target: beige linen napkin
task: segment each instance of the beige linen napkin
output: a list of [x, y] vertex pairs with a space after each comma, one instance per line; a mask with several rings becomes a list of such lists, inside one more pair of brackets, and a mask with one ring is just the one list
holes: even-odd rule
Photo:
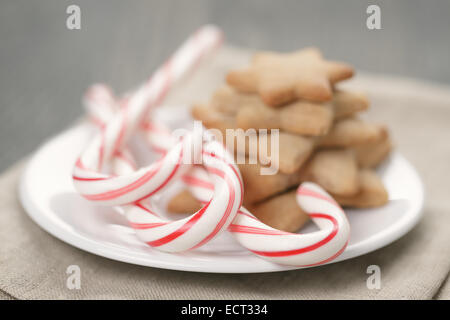
[[450, 300], [450, 274], [449, 276], [448, 274], [447, 279], [444, 284], [440, 289], [436, 296], [435, 297], [436, 299], [445, 300]]
[[[416, 228], [401, 239], [386, 247], [364, 256], [335, 264], [308, 269], [277, 273], [255, 274], [209, 274], [174, 271], [136, 266], [99, 257], [77, 249], [51, 236], [31, 221], [22, 208], [17, 197], [17, 188], [20, 175], [24, 167], [23, 161], [5, 172], [0, 178], [0, 299], [62, 299], [66, 298], [97, 299], [314, 299], [359, 299], [380, 298], [393, 299], [425, 299], [450, 297], [450, 285], [445, 283], [450, 267], [450, 203], [448, 199], [448, 181], [450, 177], [450, 132], [448, 123], [450, 119], [450, 88], [410, 80], [380, 76], [359, 76], [348, 85], [364, 89], [369, 93], [372, 103], [369, 118], [389, 125], [398, 149], [412, 162], [422, 176], [427, 192], [424, 218]], [[249, 51], [225, 48], [191, 78], [183, 83], [168, 100], [168, 105], [206, 99], [214, 88], [223, 81], [223, 74], [229, 67], [246, 63]], [[69, 290], [66, 285], [66, 267], [76, 264], [81, 268], [81, 289]], [[375, 264], [381, 267], [381, 289], [369, 290], [366, 285], [368, 266]]]

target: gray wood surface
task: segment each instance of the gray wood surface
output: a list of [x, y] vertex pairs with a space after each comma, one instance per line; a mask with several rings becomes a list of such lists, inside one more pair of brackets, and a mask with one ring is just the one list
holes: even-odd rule
[[[373, 72], [396, 74], [450, 83], [449, 53], [450, 49], [450, 1], [316, 1], [285, 0], [277, 1], [256, 0], [228, 1], [185, 0], [173, 1], [59, 1], [55, 0], [23, 1], [1, 0], [0, 8], [0, 172], [32, 151], [47, 138], [62, 130], [82, 114], [80, 99], [85, 89], [93, 82], [106, 82], [119, 92], [135, 85], [147, 77], [156, 66], [193, 30], [205, 23], [215, 23], [225, 30], [228, 41], [235, 45], [265, 49], [291, 50], [310, 45], [319, 46], [328, 57], [350, 62], [359, 69]], [[369, 31], [366, 27], [366, 9], [369, 4], [380, 4], [382, 15], [382, 30]], [[67, 30], [66, 25], [66, 7], [74, 3], [81, 7], [81, 30]]]

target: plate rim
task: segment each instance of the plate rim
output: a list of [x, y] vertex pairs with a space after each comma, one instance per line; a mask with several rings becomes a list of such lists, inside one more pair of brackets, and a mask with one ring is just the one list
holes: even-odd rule
[[[56, 140], [84, 125], [83, 121], [63, 131], [44, 142], [34, 151], [20, 177], [18, 188], [19, 199], [28, 216], [40, 227], [53, 236], [64, 242], [81, 250], [109, 259], [142, 266], [174, 270], [207, 273], [230, 273], [235, 274], [276, 272], [303, 269], [298, 267], [283, 266], [271, 263], [265, 268], [255, 271], [249, 269], [239, 270], [229, 267], [223, 267], [211, 269], [199, 269], [198, 266], [186, 264], [182, 265], [169, 261], [157, 259], [150, 259], [138, 258], [135, 251], [131, 256], [125, 248], [111, 247], [74, 233], [69, 233], [54, 223], [34, 205], [27, 195], [27, 179], [39, 155]], [[409, 199], [413, 203], [404, 216], [385, 229], [360, 242], [352, 245], [351, 252], [347, 251], [349, 247], [336, 259], [329, 264], [358, 257], [384, 247], [402, 237], [412, 229], [422, 219], [425, 196], [424, 184], [414, 166], [398, 151], [393, 151], [392, 156], [398, 157], [403, 163], [411, 174], [411, 178], [416, 181], [419, 195], [418, 199]]]

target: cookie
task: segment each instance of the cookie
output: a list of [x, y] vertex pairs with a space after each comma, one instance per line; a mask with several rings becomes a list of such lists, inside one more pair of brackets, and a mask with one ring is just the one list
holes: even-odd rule
[[334, 194], [333, 196], [338, 203], [343, 206], [348, 206], [358, 208], [369, 208], [378, 207], [384, 205], [388, 202], [388, 194], [381, 180], [373, 170], [368, 169], [364, 169], [359, 172], [360, 189], [359, 192], [352, 196], [346, 196], [338, 195]]
[[279, 172], [273, 175], [260, 175], [261, 167], [260, 163], [254, 164], [247, 164], [238, 164], [244, 183], [244, 205], [254, 204], [276, 194], [280, 193], [291, 187], [298, 185], [300, 182], [300, 176], [298, 173], [290, 174], [286, 174]]
[[354, 153], [350, 150], [320, 150], [315, 153], [307, 164], [305, 168], [300, 171], [301, 180], [315, 182], [324, 188], [324, 189], [333, 194], [349, 196], [356, 194], [359, 190], [359, 183], [357, 162]]
[[207, 128], [212, 128], [220, 130], [220, 131], [225, 138], [226, 129], [236, 129], [237, 127], [234, 115], [232, 116], [226, 115], [217, 111], [217, 110], [207, 105], [201, 104], [195, 104], [191, 109], [191, 114], [194, 119], [201, 121], [203, 125]]
[[289, 232], [297, 232], [309, 220], [309, 216], [301, 209], [296, 200], [296, 192], [294, 190], [273, 197], [254, 206], [248, 208], [259, 220], [273, 228]]
[[274, 109], [263, 104], [244, 105], [237, 111], [236, 120], [237, 126], [245, 130], [250, 128], [259, 129], [280, 129], [289, 132], [302, 135], [318, 136], [325, 135], [329, 130], [333, 123], [333, 109], [331, 105], [325, 104], [318, 104], [303, 102], [295, 102], [278, 109]]
[[247, 106], [255, 104], [261, 104], [262, 102], [259, 96], [254, 94], [249, 94], [239, 93], [231, 87], [225, 85], [214, 92], [211, 98], [209, 103], [212, 108], [221, 113], [227, 115], [235, 115], [239, 109], [243, 106]]
[[335, 119], [340, 119], [348, 117], [354, 115], [355, 113], [367, 110], [369, 107], [369, 102], [367, 97], [364, 93], [336, 90], [333, 95], [332, 105], [334, 106], [334, 115]]
[[[272, 143], [271, 134], [259, 134], [257, 139], [248, 139], [245, 152], [248, 157], [253, 157], [253, 159], [258, 159], [259, 163], [268, 166], [270, 165], [278, 168], [281, 173], [290, 174], [297, 172], [311, 155], [313, 151], [315, 143], [315, 139], [309, 137], [305, 137], [285, 132], [279, 132], [278, 139], [278, 148], [272, 148]], [[271, 149], [276, 153], [278, 149], [278, 156], [272, 154]], [[261, 148], [266, 149], [261, 151]]]
[[192, 214], [200, 210], [202, 206], [200, 202], [186, 189], [184, 189], [171, 198], [167, 205], [167, 211], [170, 213], [185, 213]]
[[364, 168], [373, 168], [379, 165], [389, 154], [392, 148], [392, 143], [389, 136], [388, 132], [386, 128], [382, 127], [381, 134], [380, 138], [373, 142], [366, 144], [357, 146], [353, 148], [355, 152], [356, 157], [359, 167]]
[[[333, 123], [333, 113], [334, 107], [330, 104], [320, 104], [304, 102], [295, 102], [277, 110], [268, 106], [256, 95], [240, 93], [228, 86], [224, 86], [215, 92], [207, 105], [203, 105], [205, 110], [216, 115], [222, 114], [225, 118], [231, 119], [236, 114], [236, 126], [245, 130], [252, 129], [279, 129], [297, 134], [317, 136], [327, 134]], [[194, 117], [198, 119], [203, 118], [209, 124], [208, 120], [212, 115], [205, 117], [196, 116], [197, 110], [193, 110]], [[197, 109], [199, 105], [193, 107]]]
[[315, 136], [322, 136], [328, 133], [333, 123], [333, 109], [331, 105], [327, 104], [316, 104], [304, 102], [297, 102], [288, 105], [280, 109], [281, 116], [280, 117], [280, 129], [297, 134]]
[[308, 137], [304, 137], [297, 135], [290, 134], [285, 132], [280, 132], [279, 137], [279, 164], [278, 166], [281, 173], [289, 174], [293, 174], [297, 172], [311, 155], [313, 151], [315, 144], [315, 140]]
[[319, 50], [315, 48], [308, 48], [296, 52], [283, 54], [271, 52], [264, 52], [256, 54], [253, 58], [250, 67], [229, 72], [226, 77], [227, 83], [241, 92], [250, 93], [258, 93], [266, 104], [276, 107], [301, 99], [319, 102], [328, 101], [332, 98], [332, 90], [331, 85], [339, 81], [353, 77], [353, 68], [344, 63], [329, 61], [324, 60]]
[[347, 118], [335, 122], [328, 134], [320, 138], [318, 145], [321, 147], [350, 147], [374, 142], [378, 140], [382, 134], [382, 128], [378, 125], [365, 122], [363, 120], [353, 117]]
[[[272, 141], [270, 133], [266, 134], [260, 133], [249, 138], [245, 132], [235, 130], [230, 150], [233, 153], [237, 156], [237, 152], [238, 140], [245, 141], [244, 145], [245, 155], [249, 158], [258, 160], [263, 166], [274, 166], [279, 169], [282, 173], [290, 174], [295, 172], [299, 169], [312, 153], [316, 140], [309, 137], [305, 137], [285, 132], [279, 132], [279, 139], [277, 145], [272, 146]], [[221, 131], [222, 137], [228, 139], [224, 142], [228, 143], [231, 136], [226, 134], [226, 129], [235, 129], [239, 127], [233, 117], [217, 112], [215, 106], [198, 104], [193, 106], [192, 110], [192, 114], [195, 119], [202, 121], [205, 127], [217, 129]], [[265, 151], [259, 149], [265, 145]], [[277, 155], [272, 155], [271, 149]], [[259, 137], [266, 137], [263, 140]]]

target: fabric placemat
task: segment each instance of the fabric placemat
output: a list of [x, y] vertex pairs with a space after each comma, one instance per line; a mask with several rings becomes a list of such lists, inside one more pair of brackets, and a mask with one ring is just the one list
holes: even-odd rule
[[[450, 134], [448, 122], [450, 118], [450, 88], [438, 85], [403, 78], [360, 74], [344, 86], [363, 89], [368, 93], [372, 103], [368, 118], [388, 125], [392, 133], [397, 149], [410, 160], [420, 173], [426, 188], [426, 199], [423, 218], [419, 225], [401, 239], [386, 247], [357, 258], [330, 265], [307, 269], [275, 273], [255, 274], [219, 274], [184, 272], [137, 266], [110, 260], [77, 249], [51, 236], [34, 223], [23, 210], [17, 195], [19, 179], [26, 161], [19, 162], [0, 176], [0, 299], [242, 299], [415, 299], [450, 298], [450, 284], [446, 281], [450, 268], [450, 203], [448, 199], [448, 182], [450, 178], [450, 149], [448, 145]], [[181, 105], [187, 102], [206, 100], [212, 90], [222, 83], [225, 71], [232, 66], [242, 65], [248, 61], [250, 51], [226, 47], [183, 84], [166, 100], [169, 105]], [[81, 289], [68, 290], [66, 269], [70, 265], [78, 265], [81, 270]], [[381, 289], [367, 289], [367, 266], [376, 264], [381, 268]]]

